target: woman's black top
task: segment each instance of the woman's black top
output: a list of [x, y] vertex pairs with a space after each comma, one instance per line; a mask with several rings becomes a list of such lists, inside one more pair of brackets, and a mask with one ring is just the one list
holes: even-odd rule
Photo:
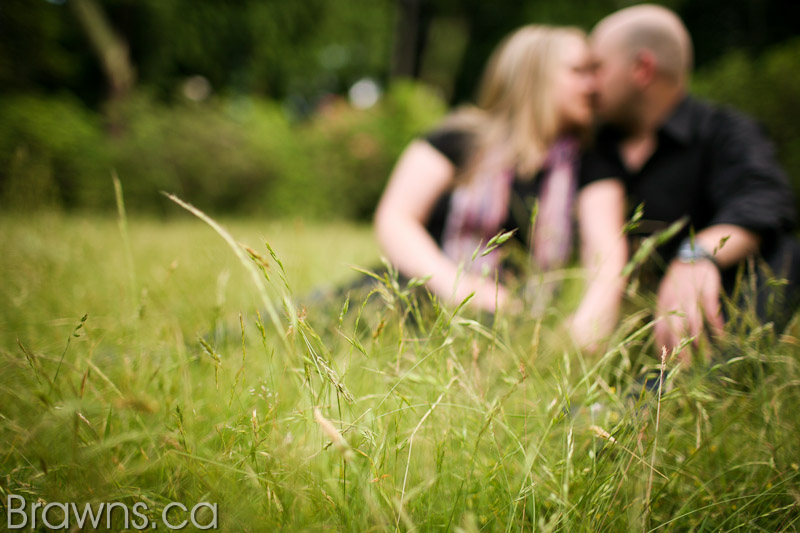
[[[541, 181], [541, 171], [532, 179], [522, 179], [516, 174], [513, 183], [509, 203], [508, 215], [502, 227], [503, 231], [518, 230], [514, 237], [526, 247], [530, 241], [531, 220], [534, 203], [538, 194]], [[433, 132], [424, 137], [426, 141], [449, 160], [460, 171], [466, 165], [474, 149], [473, 134], [467, 131], [451, 129], [441, 129]], [[451, 192], [447, 191], [437, 201], [427, 221], [426, 229], [440, 246], [450, 206]]]

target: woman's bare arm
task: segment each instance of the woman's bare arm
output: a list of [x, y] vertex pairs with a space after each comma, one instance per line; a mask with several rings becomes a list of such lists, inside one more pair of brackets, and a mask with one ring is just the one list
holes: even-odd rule
[[439, 198], [454, 184], [455, 168], [447, 158], [425, 141], [415, 141], [404, 151], [395, 167], [376, 211], [375, 228], [378, 241], [386, 257], [406, 276], [420, 278], [431, 276], [427, 286], [436, 294], [446, 300], [461, 301], [475, 291], [472, 303], [480, 308], [494, 310], [496, 302], [502, 304], [506, 298], [505, 288], [494, 286], [493, 281], [466, 274], [459, 275], [458, 265], [446, 256], [425, 228], [425, 224]]

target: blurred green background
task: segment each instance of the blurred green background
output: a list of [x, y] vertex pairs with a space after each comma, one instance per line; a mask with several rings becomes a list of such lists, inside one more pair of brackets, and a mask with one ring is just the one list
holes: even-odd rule
[[[369, 220], [396, 157], [411, 139], [433, 125], [453, 105], [470, 100], [488, 54], [503, 35], [520, 25], [533, 22], [577, 25], [587, 30], [605, 14], [632, 3], [619, 0], [529, 0], [492, 3], [476, 0], [5, 0], [0, 3], [0, 209], [114, 210], [112, 170], [121, 177], [128, 209], [162, 215], [175, 210], [158, 192], [171, 191], [211, 213]], [[800, 184], [800, 4], [796, 0], [675, 0], [663, 3], [682, 15], [695, 40], [697, 72], [692, 83], [697, 94], [747, 110], [759, 119], [776, 142], [778, 153], [797, 190]]]

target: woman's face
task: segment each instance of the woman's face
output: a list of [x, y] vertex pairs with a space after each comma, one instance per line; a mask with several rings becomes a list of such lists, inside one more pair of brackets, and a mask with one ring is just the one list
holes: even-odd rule
[[593, 119], [592, 106], [593, 78], [591, 58], [588, 46], [583, 39], [576, 37], [567, 41], [563, 47], [560, 64], [556, 70], [554, 81], [555, 99], [559, 114], [559, 123], [561, 131], [578, 128], [585, 128], [591, 125]]

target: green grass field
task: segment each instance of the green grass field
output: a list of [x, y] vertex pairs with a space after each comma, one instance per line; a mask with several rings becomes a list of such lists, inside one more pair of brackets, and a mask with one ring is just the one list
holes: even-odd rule
[[[164, 530], [162, 511], [172, 502], [217, 504], [216, 514], [204, 507], [197, 517], [201, 526], [217, 518], [219, 530], [232, 531], [309, 530], [596, 531], [795, 531], [800, 529], [800, 342], [796, 321], [781, 335], [749, 323], [745, 315], [719, 349], [729, 361], [675, 372], [668, 361], [665, 391], [639, 397], [633, 381], [643, 368], [659, 368], [646, 311], [628, 313], [604, 353], [590, 357], [574, 349], [558, 323], [573, 301], [573, 289], [544, 316], [478, 316], [467, 308], [447, 308], [389, 279], [370, 288], [320, 299], [309, 296], [314, 288], [348, 283], [358, 275], [350, 266], [373, 267], [379, 256], [369, 227], [304, 221], [221, 220], [233, 239], [256, 253], [242, 260], [213, 228], [175, 206], [175, 217], [167, 222], [133, 217], [121, 228], [116, 218], [52, 214], [0, 215], [0, 271], [3, 277], [0, 313], [0, 486], [3, 526], [9, 524], [9, 494], [23, 497], [28, 503], [146, 504], [145, 516]], [[124, 513], [118, 508], [110, 528], [124, 529]], [[63, 522], [56, 507], [48, 514], [51, 525]]]

